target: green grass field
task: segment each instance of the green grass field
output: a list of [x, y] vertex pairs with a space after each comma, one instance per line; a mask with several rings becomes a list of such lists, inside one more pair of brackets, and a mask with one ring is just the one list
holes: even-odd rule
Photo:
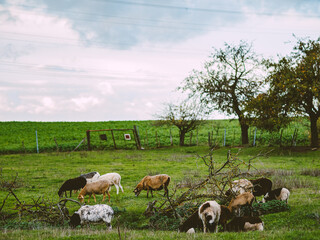
[[[194, 146], [190, 147], [172, 147], [142, 150], [134, 150], [82, 151], [70, 153], [66, 152], [58, 153], [54, 152], [35, 154], [20, 154], [0, 155], [1, 182], [2, 186], [6, 181], [13, 180], [18, 173], [17, 188], [13, 191], [20, 200], [26, 203], [32, 203], [33, 199], [43, 198], [53, 202], [58, 202], [57, 190], [65, 180], [90, 171], [97, 171], [101, 174], [109, 172], [117, 172], [123, 177], [121, 182], [125, 192], [117, 195], [114, 187], [112, 188], [110, 205], [117, 210], [117, 215], [113, 222], [113, 228], [112, 232], [106, 232], [104, 225], [100, 224], [82, 228], [70, 229], [66, 221], [63, 226], [50, 226], [25, 216], [14, 215], [10, 218], [0, 222], [1, 233], [0, 239], [107, 239], [159, 239], [194, 239], [195, 237], [173, 231], [158, 231], [149, 227], [149, 219], [143, 215], [148, 202], [157, 199], [160, 203], [163, 199], [162, 192], [156, 193], [153, 199], [146, 197], [146, 192], [142, 192], [138, 198], [134, 196], [133, 190], [140, 179], [147, 174], [167, 173], [173, 178], [169, 186], [169, 192], [176, 184], [193, 181], [197, 181], [206, 177], [208, 170], [201, 159], [197, 158], [197, 153], [201, 156], [208, 154], [209, 150], [208, 146]], [[286, 187], [292, 192], [289, 201], [290, 211], [261, 216], [265, 224], [265, 231], [261, 232], [237, 233], [219, 233], [215, 235], [220, 239], [319, 239], [320, 229], [320, 151], [296, 151], [292, 149], [285, 149], [266, 147], [249, 147], [241, 149], [238, 157], [245, 161], [260, 153], [275, 149], [266, 157], [259, 157], [253, 161], [253, 165], [274, 182], [274, 187]], [[6, 201], [0, 213], [2, 217], [15, 212], [16, 200], [11, 194]], [[226, 159], [228, 148], [219, 148], [212, 153], [217, 169]], [[213, 234], [195, 233], [197, 239], [213, 239]], [[0, 191], [0, 208], [8, 192], [2, 187]], [[71, 213], [79, 207], [75, 204], [71, 204], [67, 206]], [[232, 153], [237, 153], [240, 148], [231, 148]], [[102, 196], [97, 196], [98, 203], [102, 200]], [[78, 194], [73, 194], [71, 198], [76, 199]], [[186, 191], [187, 187], [178, 191], [181, 192]], [[118, 231], [119, 226], [120, 236]]]
[[[39, 152], [53, 152], [60, 151], [64, 152], [74, 150], [86, 135], [86, 130], [115, 129], [132, 129], [135, 124], [137, 126], [142, 146], [146, 149], [158, 148], [171, 145], [170, 136], [171, 131], [173, 146], [179, 145], [179, 137], [178, 128], [165, 126], [161, 127], [156, 127], [153, 125], [154, 121], [110, 121], [106, 122], [0, 122], [0, 154], [17, 153], [37, 153], [36, 136], [36, 130], [38, 139]], [[193, 145], [208, 146], [208, 136], [210, 135], [212, 144], [223, 146], [237, 146], [241, 145], [241, 132], [238, 120], [208, 120], [196, 130], [186, 135], [185, 142], [186, 145]], [[281, 142], [283, 146], [289, 146], [293, 145], [292, 138], [293, 133], [297, 130], [297, 138], [294, 144], [298, 146], [309, 146], [309, 129], [307, 119], [297, 119], [292, 124], [283, 130]], [[91, 145], [93, 150], [110, 150], [114, 149], [114, 145], [110, 131], [99, 132], [91, 133]], [[258, 129], [256, 132], [256, 140], [255, 142], [257, 146], [271, 145], [276, 146], [280, 146], [280, 132], [269, 133]], [[114, 134], [116, 145], [118, 149], [136, 149], [135, 141], [124, 141], [124, 133], [132, 134], [132, 131], [115, 131]], [[249, 127], [249, 140], [251, 145], [253, 144], [255, 132], [255, 127]], [[100, 140], [99, 134], [106, 134], [108, 141]], [[78, 150], [87, 150], [87, 144], [83, 143]]]

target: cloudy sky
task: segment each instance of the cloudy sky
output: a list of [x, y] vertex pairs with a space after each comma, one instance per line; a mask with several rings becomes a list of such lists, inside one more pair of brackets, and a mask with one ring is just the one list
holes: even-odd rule
[[[106, 0], [0, 0], [0, 121], [93, 121], [154, 119], [154, 114], [159, 112], [164, 102], [171, 102], [182, 97], [175, 90], [193, 69], [200, 69], [214, 48], [222, 48], [224, 43], [237, 44], [242, 40], [252, 43], [256, 52], [266, 57], [289, 54], [295, 42], [294, 34], [298, 37], [309, 37], [314, 40], [320, 37], [320, 1], [296, 0], [224, 0]], [[215, 113], [211, 118], [223, 118], [223, 114]]]

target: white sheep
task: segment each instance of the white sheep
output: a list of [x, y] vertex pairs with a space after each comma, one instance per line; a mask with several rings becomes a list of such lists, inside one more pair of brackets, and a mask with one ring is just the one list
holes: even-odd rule
[[98, 204], [96, 205], [87, 205], [83, 206], [71, 216], [70, 221], [69, 223], [71, 227], [76, 227], [76, 226], [91, 222], [97, 222], [104, 221], [106, 225], [109, 230], [111, 230], [112, 229], [111, 222], [113, 218], [114, 214], [114, 213], [113, 209], [109, 206], [105, 204]]
[[116, 188], [117, 192], [118, 195], [119, 191], [119, 187], [121, 188], [122, 192], [124, 192], [122, 187], [121, 184], [121, 178], [120, 174], [116, 173], [109, 173], [102, 175], [95, 181], [98, 181], [105, 180], [109, 182], [110, 186], [109, 192], [111, 189], [111, 187], [113, 184]]

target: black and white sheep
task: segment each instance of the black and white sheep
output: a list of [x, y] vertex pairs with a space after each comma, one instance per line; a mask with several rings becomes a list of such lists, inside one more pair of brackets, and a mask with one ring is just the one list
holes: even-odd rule
[[215, 201], [207, 201], [200, 206], [198, 211], [199, 217], [202, 220], [203, 224], [203, 231], [206, 232], [209, 230], [211, 232], [218, 232], [218, 225], [220, 218], [221, 212], [221, 208], [219, 204]]
[[97, 172], [96, 171], [88, 173], [85, 174], [81, 174], [80, 177], [82, 177], [86, 178], [88, 184], [88, 182], [91, 182], [96, 181], [100, 176], [101, 175]]
[[264, 223], [262, 221], [259, 217], [248, 216], [245, 216], [241, 217], [236, 217], [231, 220], [226, 226], [226, 230], [229, 231], [235, 232], [248, 231], [254, 231], [256, 230], [263, 231], [264, 227]]
[[262, 200], [263, 204], [264, 203], [268, 201], [275, 200], [285, 201], [287, 204], [290, 195], [290, 191], [288, 189], [284, 188], [278, 188], [266, 193], [266, 194]]
[[74, 228], [74, 227], [92, 222], [104, 222], [109, 230], [111, 230], [112, 229], [111, 222], [113, 218], [114, 214], [114, 213], [113, 209], [109, 206], [105, 204], [98, 204], [96, 205], [87, 205], [80, 207], [80, 209], [73, 214], [70, 219], [69, 225]]
[[271, 191], [272, 187], [272, 181], [270, 179], [264, 178], [260, 178], [256, 179], [253, 179], [249, 181], [253, 184], [253, 194], [255, 197], [264, 195], [263, 196], [267, 193]]
[[64, 191], [66, 198], [67, 196], [67, 191], [70, 191], [70, 198], [71, 196], [72, 190], [79, 190], [83, 188], [86, 185], [87, 181], [84, 177], [76, 177], [78, 178], [69, 179], [64, 182], [60, 188], [58, 192], [59, 197], [61, 197]]

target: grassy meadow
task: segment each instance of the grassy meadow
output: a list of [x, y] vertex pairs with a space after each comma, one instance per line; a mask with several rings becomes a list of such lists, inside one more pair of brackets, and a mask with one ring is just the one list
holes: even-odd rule
[[[40, 153], [49, 152], [64, 152], [74, 150], [85, 137], [87, 130], [116, 129], [132, 129], [136, 124], [140, 138], [141, 144], [144, 149], [150, 149], [171, 146], [171, 138], [173, 146], [178, 146], [179, 142], [179, 135], [178, 128], [166, 126], [154, 126], [154, 121], [109, 121], [105, 122], [0, 122], [0, 154], [19, 153], [37, 153], [36, 136], [37, 131], [38, 145], [38, 149]], [[185, 140], [185, 144], [189, 146], [208, 146], [208, 139], [210, 134], [210, 139], [212, 145], [225, 146], [237, 146], [241, 145], [241, 132], [238, 120], [208, 120], [196, 130], [187, 134]], [[111, 131], [96, 132], [92, 132], [90, 138], [92, 150], [110, 150], [114, 149], [113, 136], [118, 149], [136, 149], [132, 131], [114, 131], [112, 136]], [[310, 137], [309, 130], [309, 124], [307, 119], [301, 118], [294, 121], [287, 128], [283, 129], [281, 141], [282, 146], [308, 146]], [[258, 146], [268, 145], [279, 146], [281, 132], [269, 132], [255, 129], [255, 127], [249, 127], [249, 137], [250, 145], [253, 145], [255, 135], [255, 144]], [[124, 133], [129, 133], [132, 137], [132, 141], [124, 141]], [[79, 146], [78, 150], [87, 150], [87, 143], [85, 142]], [[107, 141], [100, 139], [100, 134], [106, 134]], [[293, 143], [292, 137], [296, 131], [297, 137]]]
[[[205, 146], [173, 147], [164, 147], [155, 149], [137, 150], [133, 149], [125, 150], [60, 152], [36, 153], [21, 153], [0, 155], [1, 180], [0, 199], [0, 208], [2, 206], [0, 226], [1, 231], [0, 239], [196, 239], [213, 239], [213, 234], [196, 233], [196, 236], [190, 236], [185, 233], [179, 233], [175, 230], [167, 231], [153, 229], [149, 227], [149, 219], [143, 215], [148, 202], [157, 198], [159, 205], [163, 199], [163, 191], [154, 194], [154, 198], [146, 198], [146, 191], [142, 192], [138, 198], [134, 196], [133, 190], [142, 177], [148, 174], [168, 173], [172, 178], [169, 188], [169, 194], [172, 194], [172, 190], [176, 184], [195, 182], [206, 177], [208, 172], [207, 167], [197, 155], [203, 156], [209, 153], [209, 147]], [[265, 215], [261, 217], [265, 225], [265, 231], [261, 232], [233, 233], [216, 233], [217, 239], [318, 239], [320, 232], [320, 150], [306, 151], [299, 149], [257, 146], [244, 148], [234, 147], [222, 147], [213, 151], [213, 157], [215, 161], [215, 167], [219, 168], [226, 160], [227, 152], [229, 150], [245, 161], [258, 154], [274, 150], [267, 156], [260, 156], [252, 161], [253, 166], [260, 171], [261, 175], [270, 178], [274, 184], [273, 188], [286, 187], [291, 191], [289, 202], [290, 207], [289, 211]], [[120, 192], [118, 196], [113, 186], [111, 192], [111, 201], [109, 205], [116, 209], [116, 216], [112, 222], [113, 230], [107, 233], [103, 224], [92, 225], [88, 227], [69, 229], [67, 222], [61, 226], [50, 226], [25, 216], [20, 217], [16, 214], [4, 221], [2, 216], [15, 213], [16, 200], [11, 194], [3, 205], [3, 201], [7, 195], [7, 190], [3, 187], [6, 181], [13, 180], [18, 174], [16, 187], [13, 191], [20, 200], [26, 203], [32, 203], [33, 199], [43, 198], [53, 202], [58, 202], [58, 189], [65, 180], [90, 171], [97, 171], [101, 174], [109, 172], [118, 172], [122, 177], [121, 183], [124, 189], [124, 193]], [[68, 207], [71, 214], [78, 209], [78, 204], [68, 203]], [[176, 194], [184, 192], [189, 188], [179, 188]], [[97, 202], [102, 201], [102, 196], [98, 195]], [[72, 198], [77, 200], [77, 194], [73, 194]], [[94, 204], [92, 199], [90, 204]]]

